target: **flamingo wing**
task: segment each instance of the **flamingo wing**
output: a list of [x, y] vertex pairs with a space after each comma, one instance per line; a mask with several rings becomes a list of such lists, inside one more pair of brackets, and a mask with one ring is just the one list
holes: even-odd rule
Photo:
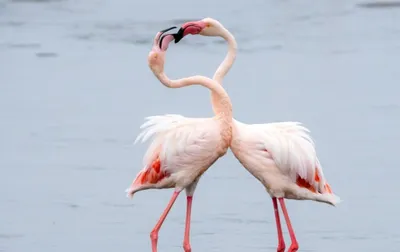
[[147, 117], [145, 123], [140, 127], [143, 129], [136, 139], [135, 143], [140, 141], [144, 142], [151, 138], [153, 138], [144, 156], [143, 163], [144, 167], [135, 178], [129, 191], [132, 195], [140, 186], [153, 185], [161, 182], [162, 180], [180, 172], [197, 167], [207, 166], [207, 163], [211, 163], [213, 158], [217, 158], [216, 152], [220, 139], [218, 124], [211, 118], [188, 118], [180, 115], [166, 114], [168, 115]]
[[290, 177], [292, 181], [297, 183], [298, 186], [304, 187], [314, 192], [318, 192], [322, 193], [327, 192], [331, 192], [330, 186], [326, 183], [322, 169], [322, 167], [317, 156], [315, 148], [315, 144], [309, 133], [310, 131], [299, 122], [275, 122], [277, 123], [259, 124], [252, 125], [263, 135], [263, 145], [267, 151], [271, 154], [275, 162], [282, 172]]

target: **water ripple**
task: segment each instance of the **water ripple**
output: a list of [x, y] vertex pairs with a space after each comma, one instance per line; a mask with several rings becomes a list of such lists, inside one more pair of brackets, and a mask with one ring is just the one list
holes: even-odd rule
[[26, 24], [26, 22], [22, 21], [8, 21], [4, 22], [0, 22], [0, 26], [11, 27], [20, 27]]
[[107, 169], [106, 167], [96, 166], [80, 166], [75, 168], [76, 170], [89, 171], [103, 171]]
[[379, 1], [375, 2], [371, 2], [359, 3], [358, 6], [364, 8], [376, 9], [381, 8], [399, 8], [400, 6], [400, 1]]
[[39, 58], [51, 58], [58, 57], [58, 54], [54, 52], [40, 52], [36, 53], [36, 56]]
[[24, 43], [10, 43], [4, 44], [9, 48], [23, 48], [34, 49], [42, 47], [40, 43], [32, 43], [26, 42]]
[[4, 233], [0, 233], [0, 239], [15, 239], [22, 238], [25, 236], [21, 234]]
[[67, 207], [67, 208], [76, 209], [81, 207], [78, 204], [65, 201], [55, 201], [54, 203], [63, 205]]
[[131, 208], [135, 206], [132, 204], [119, 204], [115, 203], [105, 202], [103, 203], [102, 204], [102, 205], [110, 207], [121, 208]]
[[21, 3], [42, 3], [57, 2], [66, 1], [64, 0], [11, 0], [12, 2]]
[[219, 216], [215, 218], [214, 219], [214, 220], [228, 222], [232, 223], [249, 224], [264, 224], [271, 223], [265, 219], [248, 219], [236, 217]]

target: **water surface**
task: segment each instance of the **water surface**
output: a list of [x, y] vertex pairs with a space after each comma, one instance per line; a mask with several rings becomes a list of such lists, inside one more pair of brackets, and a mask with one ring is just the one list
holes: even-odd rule
[[[156, 31], [208, 16], [219, 19], [237, 38], [239, 49], [236, 63], [224, 82], [234, 104], [234, 118], [247, 123], [282, 121], [302, 121], [312, 132], [325, 173], [336, 193], [345, 201], [336, 208], [312, 202], [288, 202], [288, 208], [300, 245], [300, 251], [398, 251], [400, 246], [400, 232], [398, 228], [400, 206], [394, 198], [400, 189], [397, 148], [400, 137], [399, 69], [400, 49], [400, 9], [394, 4], [380, 4], [358, 1], [254, 1], [250, 4], [230, 1], [199, 1], [147, 2], [143, 1], [1, 0], [0, 5], [0, 173], [0, 251], [14, 252], [29, 251], [150, 251], [149, 233], [169, 199], [172, 190], [150, 191], [137, 194], [133, 200], [126, 199], [124, 191], [141, 167], [146, 145], [132, 145], [144, 117], [157, 114], [176, 113], [192, 117], [212, 116], [208, 91], [201, 87], [171, 90], [160, 85], [147, 67], [146, 58]], [[230, 152], [204, 175], [196, 191], [193, 212], [192, 245], [193, 251], [276, 251], [277, 240], [271, 200], [258, 182], [244, 170]], [[220, 39], [195, 36], [169, 47], [166, 70], [173, 77], [201, 74], [211, 76], [226, 53], [226, 45]], [[185, 198], [181, 195], [160, 233], [159, 251], [181, 251], [184, 226]]]

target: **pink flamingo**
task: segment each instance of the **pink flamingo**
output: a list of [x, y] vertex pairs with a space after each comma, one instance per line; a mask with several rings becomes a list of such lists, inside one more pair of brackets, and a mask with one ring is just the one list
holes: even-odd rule
[[[230, 147], [235, 156], [246, 169], [263, 184], [272, 199], [276, 222], [278, 237], [278, 244], [277, 251], [282, 252], [286, 249], [282, 231], [277, 200], [280, 203], [290, 235], [291, 242], [288, 252], [297, 251], [299, 247], [288, 214], [284, 199], [309, 200], [326, 203], [334, 206], [340, 202], [340, 198], [332, 192], [331, 188], [324, 176], [322, 168], [316, 153], [315, 146], [308, 129], [297, 122], [281, 122], [249, 125], [233, 119], [232, 141]], [[217, 20], [210, 18], [206, 18], [199, 21], [185, 23], [174, 36], [176, 44], [186, 35], [220, 36], [226, 40], [229, 47], [227, 55], [214, 74], [213, 79], [222, 85], [222, 80], [233, 64], [236, 56], [237, 44], [233, 35]], [[216, 96], [212, 93], [212, 103], [214, 104], [218, 101]]]
[[171, 81], [164, 72], [164, 59], [168, 44], [175, 38], [170, 34], [160, 37], [164, 33], [174, 27], [158, 32], [155, 37], [153, 47], [148, 56], [149, 67], [158, 79], [166, 86], [170, 88], [178, 88], [196, 84], [199, 84], [211, 90], [215, 97], [214, 106], [215, 116], [211, 118], [187, 118], [180, 115], [169, 115], [148, 117], [146, 122], [140, 127], [144, 129], [135, 142], [141, 139], [144, 143], [149, 137], [154, 137], [144, 157], [144, 168], [138, 174], [127, 191], [129, 197], [140, 190], [152, 189], [176, 188], [172, 197], [150, 235], [153, 252], [157, 251], [158, 234], [161, 227], [180, 192], [185, 189], [187, 196], [187, 206], [185, 232], [183, 245], [185, 252], [190, 252], [191, 248], [189, 240], [192, 200], [195, 189], [201, 176], [217, 159], [226, 154], [230, 144], [232, 132], [232, 106], [229, 96], [222, 87], [215, 81], [202, 76], [194, 76]]

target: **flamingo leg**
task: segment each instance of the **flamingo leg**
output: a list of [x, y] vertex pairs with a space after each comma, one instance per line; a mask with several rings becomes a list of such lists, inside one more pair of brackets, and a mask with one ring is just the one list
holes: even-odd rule
[[288, 250], [288, 252], [294, 252], [298, 251], [299, 246], [295, 236], [287, 210], [284, 200], [284, 198], [279, 198], [279, 200], [285, 219], [289, 232], [289, 233], [291, 240], [291, 245]]
[[190, 239], [190, 231], [191, 217], [191, 213], [193, 196], [187, 196], [187, 208], [186, 217], [185, 232], [184, 236], [183, 247], [185, 252], [191, 252], [191, 247], [189, 237]]
[[281, 225], [279, 211], [278, 207], [277, 198], [273, 197], [275, 198], [272, 198], [274, 210], [276, 222], [278, 238], [278, 243], [277, 252], [284, 252], [285, 250], [285, 244], [282, 230]]
[[180, 193], [180, 191], [175, 191], [170, 200], [166, 208], [162, 214], [159, 220], [151, 232], [150, 235], [152, 246], [152, 252], [157, 252], [157, 248], [158, 234], [160, 229], [168, 214], [171, 209], [177, 198]]

